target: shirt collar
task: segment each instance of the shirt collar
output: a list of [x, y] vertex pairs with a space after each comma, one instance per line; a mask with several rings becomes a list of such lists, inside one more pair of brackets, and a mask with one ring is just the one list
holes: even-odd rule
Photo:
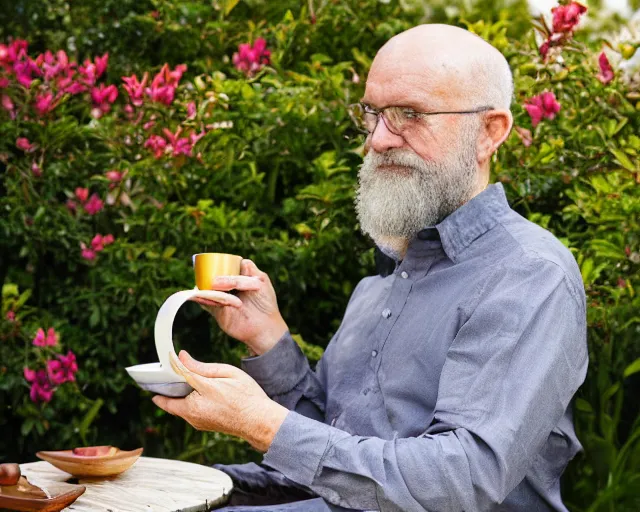
[[495, 226], [502, 215], [510, 209], [502, 183], [496, 183], [488, 186], [480, 193], [452, 213], [434, 227], [427, 228], [419, 232], [417, 238], [421, 241], [432, 241], [440, 239], [444, 252], [454, 263], [459, 259], [459, 255], [475, 240]]

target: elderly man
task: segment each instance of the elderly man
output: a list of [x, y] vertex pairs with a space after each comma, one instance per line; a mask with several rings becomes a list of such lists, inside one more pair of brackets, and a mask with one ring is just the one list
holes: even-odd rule
[[[290, 489], [311, 499], [287, 505], [293, 510], [475, 511], [480, 510], [530, 511], [563, 510], [559, 479], [567, 464], [580, 449], [572, 424], [571, 399], [585, 377], [587, 363], [585, 297], [578, 266], [569, 251], [552, 235], [510, 209], [501, 184], [488, 185], [491, 158], [513, 127], [510, 108], [513, 86], [508, 64], [497, 50], [473, 34], [453, 26], [422, 25], [394, 37], [377, 53], [367, 80], [360, 119], [367, 132], [367, 153], [360, 171], [356, 207], [362, 230], [396, 263], [392, 274], [363, 279], [353, 292], [342, 323], [314, 372], [290, 335], [268, 277], [250, 261], [243, 260], [242, 276], [215, 279], [215, 288], [221, 291], [219, 303], [200, 302], [212, 312], [223, 331], [247, 345], [254, 355], [243, 361], [243, 371], [230, 365], [197, 363], [184, 352], [173, 361], [197, 391], [183, 399], [153, 398], [156, 404], [199, 428], [238, 435], [265, 453], [262, 465], [227, 467], [241, 485], [255, 481]], [[229, 508], [229, 510], [285, 510], [281, 507]], [[223, 292], [238, 289], [237, 297]]]

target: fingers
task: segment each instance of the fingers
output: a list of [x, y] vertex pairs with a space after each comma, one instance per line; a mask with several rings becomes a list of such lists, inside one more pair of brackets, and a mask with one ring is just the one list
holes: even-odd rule
[[199, 290], [190, 300], [198, 302], [203, 299], [210, 302], [205, 305], [241, 307], [243, 302], [235, 295], [216, 290]]
[[218, 363], [204, 363], [196, 360], [189, 355], [186, 351], [182, 350], [176, 363], [183, 367], [182, 371], [191, 372], [199, 376], [209, 378], [229, 378], [238, 377], [245, 374], [243, 371], [231, 365]]
[[256, 291], [261, 288], [262, 282], [257, 276], [248, 276], [240, 275], [238, 276], [220, 276], [213, 279], [212, 287], [216, 290], [226, 291], [235, 289], [241, 291]]
[[160, 395], [156, 395], [151, 399], [157, 406], [165, 411], [170, 414], [182, 417], [186, 416], [187, 410], [186, 399], [170, 398]]

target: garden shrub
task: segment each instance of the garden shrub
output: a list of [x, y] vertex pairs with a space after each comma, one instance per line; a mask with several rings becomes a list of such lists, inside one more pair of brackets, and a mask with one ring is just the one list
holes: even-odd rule
[[[30, 2], [17, 0], [0, 13], [0, 169], [0, 274], [2, 285], [0, 330], [0, 460], [33, 460], [35, 451], [89, 444], [113, 444], [125, 449], [144, 445], [146, 454], [210, 463], [261, 459], [244, 443], [219, 434], [196, 432], [183, 421], [163, 414], [126, 375], [125, 366], [154, 360], [153, 325], [158, 308], [170, 293], [193, 286], [192, 253], [223, 250], [251, 258], [272, 277], [284, 316], [309, 358], [316, 361], [338, 325], [354, 284], [376, 270], [373, 246], [359, 232], [353, 209], [354, 188], [363, 142], [350, 121], [348, 106], [361, 98], [370, 61], [387, 38], [422, 21], [458, 23], [481, 35], [505, 54], [515, 75], [514, 130], [493, 161], [493, 180], [503, 182], [513, 208], [554, 233], [571, 249], [580, 266], [588, 298], [590, 369], [575, 403], [575, 422], [585, 450], [568, 468], [562, 491], [571, 510], [636, 510], [640, 504], [640, 424], [638, 409], [639, 342], [640, 186], [639, 76], [626, 67], [640, 41], [593, 32], [574, 23], [567, 4], [546, 21], [530, 19], [525, 2], [440, 5], [355, 0], [300, 3], [226, 0], [217, 2], [104, 0]], [[238, 363], [244, 349], [221, 333], [200, 307], [189, 303], [179, 314], [173, 331], [176, 344], [204, 360]]]

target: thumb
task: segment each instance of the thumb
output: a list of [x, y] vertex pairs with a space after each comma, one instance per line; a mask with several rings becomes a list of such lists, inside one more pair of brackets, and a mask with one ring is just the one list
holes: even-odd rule
[[234, 366], [220, 363], [205, 363], [194, 359], [186, 351], [182, 350], [179, 355], [179, 360], [184, 366], [186, 370], [202, 377], [211, 378], [216, 378], [235, 377], [244, 372]]

